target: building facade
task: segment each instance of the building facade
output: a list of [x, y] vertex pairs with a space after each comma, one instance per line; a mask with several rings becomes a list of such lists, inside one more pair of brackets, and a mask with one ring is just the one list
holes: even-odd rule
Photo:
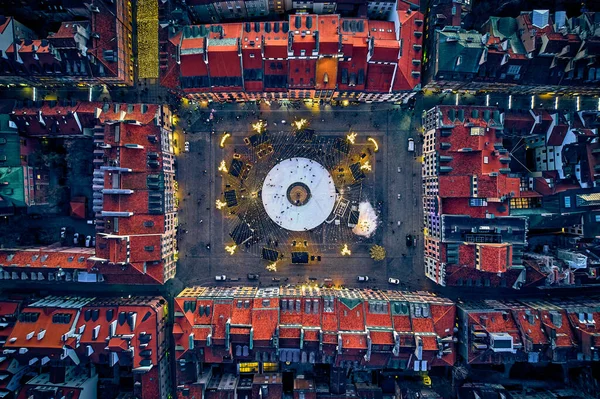
[[525, 271], [522, 265], [522, 253], [527, 241], [527, 218], [509, 215], [509, 199], [519, 195], [519, 179], [510, 175], [510, 156], [502, 141], [504, 128], [503, 117], [495, 107], [465, 107], [437, 106], [424, 114], [423, 162], [422, 166], [425, 245], [425, 275], [440, 285], [499, 286], [519, 288], [525, 281]]
[[481, 31], [467, 31], [458, 26], [446, 26], [433, 32], [432, 53], [426, 65], [427, 77], [426, 88], [437, 90], [466, 90], [507, 91], [521, 94], [556, 93], [571, 94], [576, 93], [594, 95], [600, 93], [600, 66], [592, 54], [597, 53], [600, 45], [600, 19], [594, 12], [587, 12], [579, 16], [566, 19], [566, 12], [556, 12], [552, 19], [548, 10], [535, 10], [531, 12], [523, 12], [517, 17], [491, 17], [483, 26]]
[[176, 250], [177, 204], [172, 130], [173, 122], [171, 112], [167, 106], [141, 104], [83, 103], [60, 101], [18, 103], [10, 115], [10, 121], [14, 124], [20, 135], [28, 140], [76, 139], [93, 141], [93, 197], [89, 199], [93, 207], [96, 230], [96, 249], [63, 247], [55, 245], [41, 248], [3, 250], [0, 258], [4, 257], [4, 278], [17, 280], [28, 279], [50, 279], [54, 281], [100, 282], [138, 284], [162, 284], [174, 276], [177, 255]]
[[46, 397], [49, 392], [56, 397], [92, 398], [127, 393], [139, 398], [150, 398], [167, 397], [171, 391], [169, 367], [166, 354], [168, 349], [167, 312], [167, 302], [161, 297], [115, 298], [98, 299], [82, 297], [49, 297], [24, 304], [12, 301], [2, 303], [10, 306], [12, 321], [5, 343], [2, 362], [10, 364], [11, 376], [20, 375], [24, 386], [10, 378], [11, 383], [0, 387], [1, 392], [16, 398]]
[[[221, 385], [222, 378], [231, 378], [231, 390], [243, 387], [262, 389], [263, 380], [270, 377], [268, 397], [278, 398], [282, 395], [271, 396], [272, 384], [281, 385], [281, 375], [319, 374], [318, 370], [327, 370], [320, 377], [330, 385], [330, 394], [345, 394], [348, 370], [366, 370], [388, 368], [406, 372], [421, 372], [437, 366], [452, 365], [455, 360], [453, 333], [455, 314], [453, 304], [447, 300], [425, 293], [406, 293], [394, 291], [377, 291], [353, 289], [322, 289], [309, 287], [287, 288], [281, 287], [265, 288], [247, 287], [227, 288], [196, 287], [184, 290], [175, 300], [175, 322], [173, 330], [177, 363], [178, 396], [202, 395], [211, 390], [211, 384]], [[306, 389], [310, 389], [308, 382], [297, 382]]]
[[85, 19], [62, 22], [58, 30], [44, 38], [40, 38], [30, 29], [21, 24], [12, 17], [0, 16], [0, 50], [2, 54], [0, 61], [0, 84], [52, 85], [73, 84], [105, 84], [115, 86], [133, 86], [134, 71], [133, 66], [133, 32], [131, 3], [124, 0], [111, 1], [95, 0], [86, 5]]
[[345, 18], [335, 15], [298, 14], [289, 16], [288, 21], [230, 23], [209, 25], [187, 26], [180, 30], [168, 26], [161, 34], [162, 42], [168, 50], [161, 60], [161, 84], [190, 99], [203, 101], [238, 102], [258, 100], [375, 101], [406, 101], [420, 89], [420, 68], [423, 16], [419, 11], [412, 11], [407, 3], [399, 2], [391, 21], [378, 21], [356, 18]]

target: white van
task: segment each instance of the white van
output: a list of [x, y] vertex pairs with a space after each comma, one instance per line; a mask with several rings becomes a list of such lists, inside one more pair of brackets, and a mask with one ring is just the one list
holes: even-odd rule
[[414, 152], [415, 148], [414, 140], [413, 138], [409, 138], [408, 141], [408, 151], [410, 152]]

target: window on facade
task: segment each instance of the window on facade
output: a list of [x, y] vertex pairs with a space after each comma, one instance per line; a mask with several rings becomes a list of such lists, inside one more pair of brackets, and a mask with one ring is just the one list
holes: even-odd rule
[[507, 74], [512, 75], [516, 75], [520, 73], [520, 70], [521, 66], [519, 65], [510, 65], [508, 69]]

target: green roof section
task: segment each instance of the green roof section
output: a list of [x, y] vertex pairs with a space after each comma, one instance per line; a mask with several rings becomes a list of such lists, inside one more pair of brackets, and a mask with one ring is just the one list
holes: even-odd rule
[[24, 189], [24, 183], [25, 179], [24, 172], [24, 167], [0, 167], [0, 196], [6, 201], [11, 203], [16, 207], [27, 207]]
[[479, 65], [484, 49], [484, 45], [482, 42], [482, 35], [475, 31], [468, 31], [455, 27], [446, 27], [442, 30], [436, 31], [437, 37], [436, 43], [438, 58], [437, 56], [436, 72], [478, 73]]
[[348, 309], [352, 310], [362, 302], [360, 298], [339, 298], [340, 302], [344, 304]]
[[20, 156], [20, 140], [18, 132], [15, 128], [10, 127], [10, 123], [11, 123], [9, 115], [4, 114], [0, 114], [0, 167], [16, 167], [21, 165]]
[[511, 46], [511, 50], [516, 54], [526, 54], [525, 48], [519, 36], [519, 30], [517, 22], [515, 18], [507, 17], [490, 17], [489, 21], [493, 35], [503, 40], [508, 40], [509, 45]]

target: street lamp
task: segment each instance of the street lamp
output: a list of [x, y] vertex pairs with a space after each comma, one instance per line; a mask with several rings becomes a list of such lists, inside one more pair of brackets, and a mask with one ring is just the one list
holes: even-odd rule
[[486, 106], [490, 107], [489, 106], [490, 96], [489, 94], [486, 94]]
[[512, 109], [512, 95], [509, 95], [508, 108], [509, 110]]
[[555, 110], [558, 110], [559, 100], [559, 99], [557, 96], [555, 99], [555, 107], [554, 105]]
[[581, 105], [580, 96], [577, 96], [576, 101], [576, 107], [578, 112], [580, 111]]
[[533, 94], [531, 97], [531, 104], [530, 108], [533, 109], [534, 109], [535, 103], [535, 97]]

